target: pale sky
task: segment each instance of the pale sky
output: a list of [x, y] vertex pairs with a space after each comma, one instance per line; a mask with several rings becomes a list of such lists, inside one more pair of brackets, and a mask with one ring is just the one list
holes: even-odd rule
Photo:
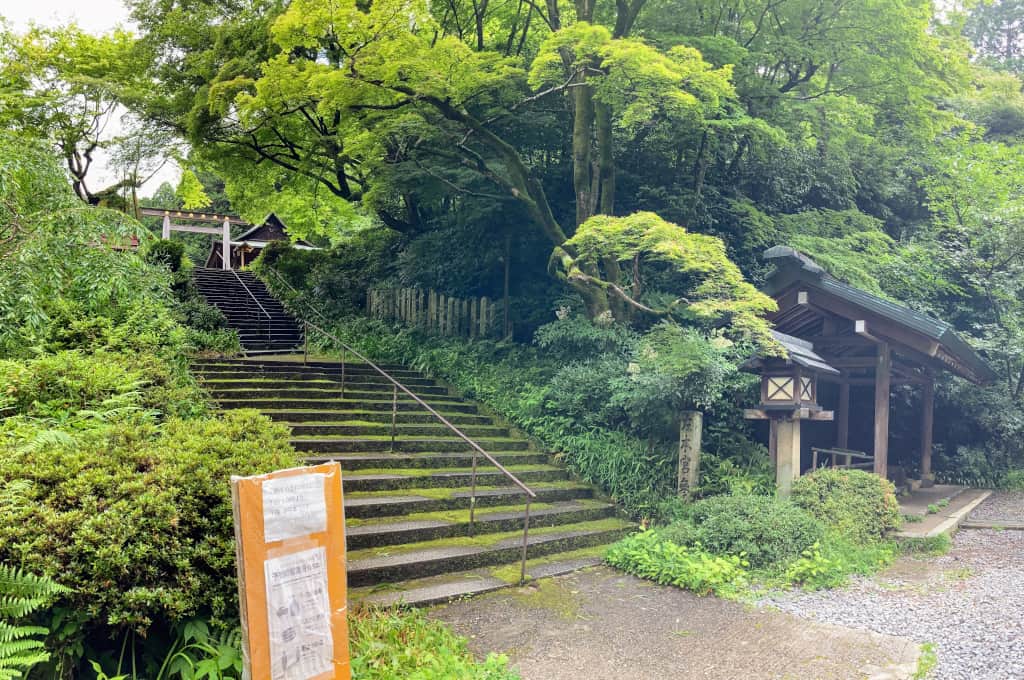
[[[61, 25], [74, 21], [84, 30], [95, 33], [107, 32], [119, 25], [126, 28], [132, 28], [128, 11], [121, 0], [0, 0], [0, 14], [16, 32], [24, 30], [32, 23], [48, 26]], [[95, 191], [115, 183], [118, 178], [108, 170], [105, 157], [102, 152], [97, 155], [87, 179], [90, 189]], [[167, 181], [176, 186], [181, 170], [171, 161], [148, 183], [141, 190], [142, 195], [151, 194], [162, 182]], [[110, 131], [116, 134], [120, 122], [115, 119], [110, 124]]]

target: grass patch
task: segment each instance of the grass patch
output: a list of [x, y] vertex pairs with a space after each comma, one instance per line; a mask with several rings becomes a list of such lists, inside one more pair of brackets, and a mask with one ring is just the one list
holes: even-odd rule
[[524, 607], [549, 610], [556, 614], [560, 618], [567, 620], [578, 619], [581, 606], [578, 595], [570, 592], [557, 581], [552, 579], [543, 579], [512, 592], [512, 599]]
[[925, 680], [931, 673], [937, 665], [938, 661], [934, 643], [923, 643], [920, 648], [920, 654], [918, 658], [917, 667], [912, 677], [913, 680]]
[[920, 515], [914, 514], [903, 514], [902, 517], [903, 521], [907, 523], [919, 523], [923, 521], [924, 517]]
[[948, 534], [943, 533], [932, 537], [921, 537], [903, 538], [898, 543], [900, 553], [904, 555], [913, 556], [940, 556], [948, 553], [952, 546], [952, 540]]
[[352, 677], [362, 680], [393, 680], [397, 678], [457, 678], [461, 680], [519, 680], [520, 674], [509, 668], [507, 656], [491, 654], [481, 661], [476, 659], [469, 650], [466, 639], [455, 634], [440, 622], [429, 619], [422, 610], [402, 610], [356, 609], [348, 616], [350, 636]]

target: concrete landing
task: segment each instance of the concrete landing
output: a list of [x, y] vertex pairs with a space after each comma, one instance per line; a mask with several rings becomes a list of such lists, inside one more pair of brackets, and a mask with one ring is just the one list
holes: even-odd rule
[[[917, 490], [909, 497], [899, 499], [901, 514], [908, 516], [918, 516], [923, 518], [918, 522], [904, 522], [902, 530], [896, 534], [896, 538], [931, 538], [941, 534], [954, 532], [973, 510], [990, 495], [992, 491], [949, 485], [937, 485], [930, 488]], [[939, 508], [937, 512], [929, 513], [928, 509], [929, 505]], [[938, 507], [944, 500], [948, 503], [943, 507]]]

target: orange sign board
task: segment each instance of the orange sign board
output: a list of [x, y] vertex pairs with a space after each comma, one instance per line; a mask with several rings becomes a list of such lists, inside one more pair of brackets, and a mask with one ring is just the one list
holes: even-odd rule
[[348, 641], [344, 519], [340, 465], [336, 462], [292, 469], [251, 477], [231, 478], [234, 511], [244, 660], [250, 680], [351, 680]]

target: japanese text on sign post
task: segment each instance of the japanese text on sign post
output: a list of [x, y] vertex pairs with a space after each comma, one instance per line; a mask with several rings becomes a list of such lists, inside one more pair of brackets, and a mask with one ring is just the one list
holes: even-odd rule
[[345, 543], [340, 464], [336, 463], [286, 470], [255, 477], [232, 477], [232, 489], [236, 531], [244, 658], [248, 677], [254, 680], [350, 680], [350, 671], [346, 611]]

